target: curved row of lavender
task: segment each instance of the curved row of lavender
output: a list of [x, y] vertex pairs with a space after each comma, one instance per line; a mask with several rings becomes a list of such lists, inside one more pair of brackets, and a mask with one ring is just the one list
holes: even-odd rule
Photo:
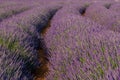
[[[50, 50], [51, 56], [49, 59], [50, 61], [50, 73], [47, 77], [47, 80], [120, 80], [120, 33], [116, 31], [109, 29], [109, 26], [107, 26], [108, 23], [112, 24], [111, 20], [114, 20], [114, 17], [112, 15], [116, 16], [117, 15], [113, 15], [119, 13], [112, 12], [115, 14], [110, 14], [111, 11], [108, 10], [104, 7], [99, 6], [99, 3], [96, 3], [96, 6], [92, 7], [90, 7], [94, 5], [89, 4], [84, 14], [85, 15], [81, 15], [81, 10], [84, 10], [85, 7], [80, 8], [80, 4], [76, 4], [76, 6], [72, 5], [66, 7], [66, 6], [59, 10], [54, 16], [51, 22], [51, 26], [44, 37], [47, 48]], [[86, 17], [86, 15], [88, 16], [99, 17], [96, 22], [96, 20]], [[100, 22], [105, 19], [107, 20], [102, 22], [107, 25], [104, 25], [99, 23]], [[94, 15], [96, 11], [98, 11], [98, 15]], [[89, 8], [89, 12], [88, 14], [88, 10]], [[114, 27], [118, 27], [120, 26], [116, 26]], [[102, 16], [103, 13], [103, 18]]]
[[1, 3], [0, 8], [2, 8], [7, 7], [12, 5], [16, 5], [20, 3], [17, 1], [18, 2], [13, 1], [15, 2], [11, 1], [0, 1], [0, 5]]
[[115, 11], [119, 14], [120, 12], [120, 4], [118, 3], [114, 3], [116, 4], [111, 5], [110, 10]]
[[[43, 29], [47, 24], [47, 23], [55, 13], [60, 7], [60, 6], [56, 5], [44, 5], [46, 6], [41, 5], [31, 8], [33, 9], [28, 10], [16, 15], [14, 15], [11, 17], [7, 19], [3, 19], [3, 20], [0, 24], [0, 80], [34, 80], [37, 71], [41, 72], [39, 74], [43, 73], [42, 70], [38, 68], [40, 68], [43, 65], [41, 60], [39, 60], [39, 58], [41, 55], [39, 57], [39, 49], [43, 49], [44, 51], [45, 56], [46, 61], [48, 61], [47, 56], [48, 58], [48, 52], [43, 40], [43, 39], [40, 34], [42, 28]], [[45, 74], [41, 74], [43, 75]]]
[[[108, 8], [110, 7], [111, 8], [109, 5], [106, 9], [106, 7], [99, 4], [92, 4], [94, 5], [90, 5], [86, 10], [85, 17], [87, 17], [100, 24], [103, 25], [108, 26], [105, 28], [107, 28], [116, 32], [116, 31], [120, 32], [120, 21], [119, 23], [120, 18], [120, 14], [118, 11], [118, 13], [115, 11]], [[118, 8], [120, 9], [119, 6]], [[112, 7], [112, 4], [111, 5]]]
[[12, 5], [1, 8], [0, 9], [0, 21], [1, 21], [6, 18], [11, 17], [13, 15], [18, 14], [31, 8], [32, 6], [31, 5], [17, 4], [16, 5]]

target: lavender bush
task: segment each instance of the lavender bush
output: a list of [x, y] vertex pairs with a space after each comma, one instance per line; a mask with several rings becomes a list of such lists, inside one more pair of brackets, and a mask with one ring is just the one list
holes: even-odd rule
[[90, 6], [86, 9], [86, 11], [85, 16], [98, 23], [102, 25], [107, 26], [105, 27], [111, 30], [120, 32], [119, 28], [120, 24], [119, 21], [120, 17], [119, 14], [114, 11], [110, 10], [103, 6], [98, 4], [94, 4]]
[[9, 6], [2, 8], [0, 8], [0, 21], [2, 21], [2, 20], [11, 16], [22, 12], [26, 10], [31, 9], [29, 8], [33, 6], [28, 5], [18, 4], [17, 5]]
[[113, 3], [115, 4], [111, 5], [110, 9], [119, 13], [118, 14], [120, 13], [120, 3]]
[[[92, 21], [89, 21], [91, 20], [83, 17], [84, 16], [77, 15], [71, 12], [72, 13], [64, 13], [64, 9], [62, 9], [58, 11], [51, 22], [51, 28], [48, 30], [46, 35], [44, 39], [45, 39], [46, 45], [49, 49], [51, 53], [50, 64], [50, 73], [47, 78], [47, 80], [118, 80], [120, 79], [119, 64], [120, 63], [119, 58], [120, 54], [119, 53], [120, 48], [119, 46], [120, 38], [120, 34], [116, 32], [114, 32], [110, 30], [105, 28], [107, 26], [102, 26]], [[59, 14], [60, 11], [63, 14]], [[59, 16], [59, 21], [58, 18], [58, 14]]]
[[6, 1], [2, 1], [1, 0], [0, 5], [1, 3], [0, 8], [2, 8], [10, 6], [19, 4], [17, 0], [17, 2], [13, 2], [12, 0], [12, 2], [10, 1], [6, 2], [8, 1], [4, 2]]

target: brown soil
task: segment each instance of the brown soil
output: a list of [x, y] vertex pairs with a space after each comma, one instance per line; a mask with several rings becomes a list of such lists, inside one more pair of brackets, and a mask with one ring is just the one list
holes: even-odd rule
[[[48, 56], [46, 56], [44, 50], [40, 49], [39, 52], [39, 59], [42, 65], [38, 68], [36, 72], [36, 76], [35, 80], [47, 80], [45, 78], [49, 72], [49, 61], [47, 60], [48, 58]], [[44, 37], [47, 31], [50, 27], [50, 21], [49, 21], [47, 26], [44, 28], [42, 32], [41, 32], [43, 37]]]
[[42, 32], [41, 32], [43, 36], [45, 36], [47, 31], [50, 27], [51, 25], [51, 21], [49, 21], [47, 26], [44, 28]]
[[44, 78], [38, 78], [35, 80], [47, 80]]

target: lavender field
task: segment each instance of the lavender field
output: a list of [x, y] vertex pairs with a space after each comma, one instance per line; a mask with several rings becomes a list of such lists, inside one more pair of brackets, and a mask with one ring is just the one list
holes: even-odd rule
[[120, 80], [120, 0], [0, 0], [0, 80]]

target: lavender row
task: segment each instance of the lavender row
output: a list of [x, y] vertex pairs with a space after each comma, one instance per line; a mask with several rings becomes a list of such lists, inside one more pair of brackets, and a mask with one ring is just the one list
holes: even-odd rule
[[113, 3], [115, 4], [111, 5], [110, 10], [116, 11], [119, 15], [120, 13], [120, 3]]
[[[7, 79], [16, 80], [33, 80], [35, 75], [34, 74], [35, 70], [36, 72], [37, 66], [38, 68], [40, 64], [36, 54], [35, 50], [32, 49], [32, 47], [27, 47], [30, 45], [28, 44], [23, 44], [26, 46], [22, 47], [21, 47], [19, 43], [17, 41], [13, 41], [13, 43], [7, 42], [8, 46], [8, 47], [1, 46], [1, 43], [0, 46], [0, 70], [1, 74], [0, 72], [0, 79], [3, 80], [9, 80]], [[9, 40], [8, 38], [7, 40]]]
[[[56, 6], [52, 5], [54, 6], [48, 5], [50, 6], [43, 6], [35, 7], [32, 9], [24, 12], [18, 15], [14, 16], [9, 19], [5, 20], [2, 21], [0, 25], [9, 26], [9, 25], [12, 26], [10, 25], [15, 26], [17, 25], [20, 29], [21, 28], [25, 30], [28, 30], [29, 32], [30, 28], [32, 28], [32, 29], [30, 30], [35, 30], [35, 29], [39, 32], [40, 32], [42, 28], [46, 25], [49, 20], [50, 18], [51, 20], [51, 18], [60, 7], [61, 6]], [[34, 27], [33, 28], [32, 27], [33, 25]]]
[[0, 2], [0, 8], [2, 8], [14, 5], [18, 4], [18, 0], [17, 2], [10, 1], [6, 2], [8, 1], [2, 1], [4, 2]]
[[[44, 63], [38, 59], [41, 55], [39, 57], [39, 49], [43, 49], [46, 56], [45, 57], [48, 55], [47, 49], [45, 46], [43, 39], [40, 34], [39, 32], [41, 31], [41, 27], [43, 28], [46, 24], [49, 19], [54, 15], [55, 11], [57, 11], [58, 8], [54, 7], [56, 6], [42, 7], [40, 6], [24, 12], [18, 15], [12, 17], [8, 19], [2, 21], [0, 25], [0, 44], [8, 50], [8, 52], [6, 52], [7, 55], [7, 53], [11, 53], [11, 54], [0, 59], [3, 61], [3, 62], [1, 62], [0, 68], [2, 68], [1, 71], [0, 75], [2, 80], [14, 79], [19, 80], [33, 80], [35, 76], [36, 71], [39, 71], [35, 69], [37, 69], [44, 65], [41, 63]], [[11, 74], [13, 72], [7, 73], [6, 69], [7, 70], [11, 69], [10, 68], [9, 66], [13, 66], [13, 68], [11, 70], [15, 73]], [[17, 61], [15, 60], [20, 59], [20, 66], [19, 64], [15, 66], [16, 63], [14, 61]], [[10, 64], [6, 63], [9, 61], [9, 58], [11, 59], [11, 57], [14, 57], [14, 60], [9, 62]], [[0, 55], [4, 56], [5, 54], [4, 52], [7, 50], [4, 50], [0, 53], [3, 53]], [[8, 58], [5, 63], [3, 60], [7, 58], [7, 56]], [[6, 66], [3, 67], [4, 64], [8, 64], [8, 67]], [[15, 71], [16, 68], [21, 68], [19, 69]], [[41, 68], [40, 70], [40, 74], [42, 72]], [[46, 60], [47, 62], [47, 58], [45, 58]], [[17, 75], [18, 74], [20, 75]]]
[[[3, 59], [1, 56], [1, 63], [0, 65], [1, 71], [0, 76], [1, 80], [15, 79], [17, 80], [21, 79], [26, 80], [31, 80], [35, 77], [34, 76], [33, 70], [34, 72], [36, 68], [40, 66], [40, 65], [37, 54], [38, 52], [34, 49], [32, 45], [34, 43], [33, 39], [34, 40], [32, 36], [30, 35], [29, 35], [20, 29], [10, 26], [7, 29], [10, 29], [8, 30], [14, 33], [7, 32], [7, 30], [5, 32], [5, 29], [0, 29], [0, 30], [4, 30], [4, 32], [0, 37], [0, 44], [2, 47], [1, 49], [5, 47], [6, 49], [1, 51], [1, 55], [2, 57], [3, 55]], [[18, 65], [16, 64], [17, 62], [15, 61], [19, 60], [18, 63]], [[8, 72], [6, 71], [11, 70]], [[20, 61], [20, 65], [19, 63]], [[29, 75], [26, 75], [27, 74]]]
[[[34, 9], [27, 11], [13, 17], [8, 19], [1, 22], [0, 27], [1, 25], [0, 29], [1, 29], [0, 33], [2, 36], [6, 36], [6, 33], [4, 33], [4, 31], [7, 32], [8, 33], [7, 35], [9, 36], [13, 34], [13, 33], [17, 36], [12, 38], [14, 41], [14, 38], [18, 37], [18, 38], [22, 38], [20, 37], [19, 36], [19, 35], [21, 32], [16, 34], [14, 31], [16, 31], [18, 29], [22, 30], [28, 34], [32, 36], [37, 36], [34, 38], [37, 38], [34, 40], [37, 40], [38, 37], [39, 38], [40, 33], [39, 33], [41, 30], [46, 24], [50, 18], [55, 12], [57, 9], [58, 8], [53, 9], [53, 10], [49, 8], [44, 7], [46, 8], [37, 7], [37, 8], [35, 7]], [[37, 47], [39, 47], [39, 43], [37, 43], [37, 41], [34, 43], [30, 45], [34, 46], [36, 49], [40, 49]], [[17, 39], [20, 40], [22, 39]], [[9, 28], [11, 29], [8, 29]], [[28, 39], [29, 41], [29, 38]]]
[[0, 21], [2, 21], [2, 20], [11, 16], [22, 12], [31, 8], [33, 6], [29, 5], [21, 4], [16, 4], [18, 5], [9, 6], [2, 8], [0, 8]]
[[106, 7], [103, 6], [96, 3], [97, 4], [90, 5], [86, 10], [85, 16], [98, 23], [102, 25], [106, 26], [106, 28], [116, 32], [116, 31], [119, 32], [120, 31], [119, 28], [120, 25], [119, 21], [120, 17], [119, 14], [114, 11], [111, 10], [106, 8]]
[[[55, 31], [51, 32], [51, 33], [56, 34], [58, 33], [57, 30], [61, 31], [61, 32], [65, 30], [66, 28], [71, 27], [67, 25], [69, 25], [73, 24], [69, 22], [73, 22], [72, 21], [76, 23], [79, 21], [74, 20], [76, 17], [77, 15], [79, 19], [80, 14], [81, 16], [84, 10], [89, 4], [90, 3], [86, 3], [84, 4], [80, 5], [82, 4], [71, 4], [64, 6], [58, 11], [57, 12], [54, 16], [51, 21], [51, 26], [55, 26], [50, 28]], [[67, 23], [65, 23], [66, 20]], [[62, 26], [63, 24], [63, 27], [60, 27]], [[74, 26], [70, 26], [72, 27], [74, 27]], [[59, 24], [60, 26], [58, 26]]]
[[[50, 73], [47, 78], [47, 80], [55, 80], [53, 79], [60, 80], [85, 80], [90, 80], [88, 79], [95, 80], [119, 80], [120, 78], [120, 74], [119, 69], [120, 71], [119, 63], [120, 63], [119, 59], [120, 55], [119, 53], [120, 47], [119, 48], [120, 40], [120, 35], [119, 33], [115, 33], [112, 31], [107, 30], [109, 29], [103, 28], [106, 26], [102, 26], [90, 20], [79, 15], [69, 13], [65, 14], [63, 9], [58, 11], [51, 22], [51, 27], [48, 31], [44, 39], [45, 39], [46, 45], [50, 51], [51, 55], [50, 62], [51, 63], [50, 68]], [[60, 16], [59, 12], [64, 12]], [[58, 17], [59, 15], [59, 19], [58, 21]]]

